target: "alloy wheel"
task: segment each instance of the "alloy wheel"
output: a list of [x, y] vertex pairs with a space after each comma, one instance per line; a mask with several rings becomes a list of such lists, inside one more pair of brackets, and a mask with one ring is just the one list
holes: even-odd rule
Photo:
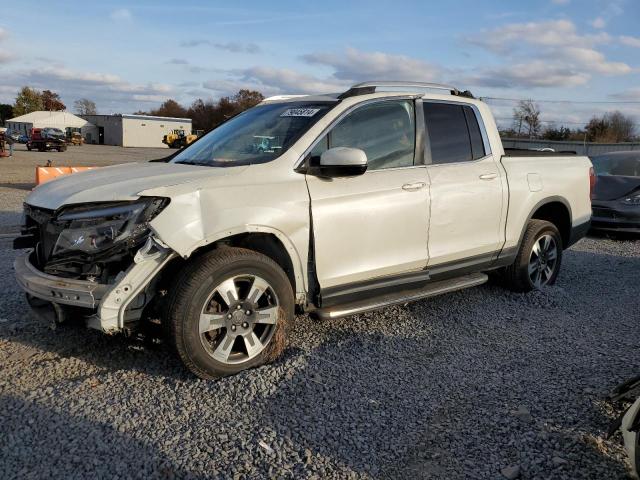
[[530, 256], [528, 267], [528, 271], [529, 277], [534, 287], [539, 289], [548, 284], [553, 277], [557, 266], [558, 252], [558, 246], [553, 236], [546, 234], [540, 237], [534, 242]]
[[248, 361], [260, 354], [265, 348], [273, 336], [278, 319], [279, 301], [273, 289], [265, 279], [255, 275], [248, 274], [230, 277], [219, 284], [213, 291], [205, 303], [200, 315], [199, 324], [200, 339], [207, 353], [217, 361], [228, 364], [236, 364]]

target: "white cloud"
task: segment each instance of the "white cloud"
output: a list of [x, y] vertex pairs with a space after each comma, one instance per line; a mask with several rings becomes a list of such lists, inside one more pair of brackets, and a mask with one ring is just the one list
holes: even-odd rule
[[284, 93], [280, 87], [262, 84], [257, 81], [248, 81], [241, 78], [230, 75], [224, 79], [212, 79], [202, 83], [202, 87], [209, 91], [205, 93], [197, 89], [190, 89], [191, 95], [203, 98], [213, 95], [218, 97], [234, 95], [239, 89], [255, 90], [259, 91], [267, 97], [272, 95]]
[[246, 53], [253, 54], [260, 53], [261, 49], [258, 44], [252, 43], [232, 42], [220, 43], [205, 39], [195, 39], [191, 40], [179, 42], [181, 47], [194, 47], [204, 45], [209, 45], [221, 50], [225, 50], [234, 53]]
[[[5, 63], [7, 63], [15, 59], [14, 55], [6, 51], [0, 50], [0, 64]], [[9, 35], [7, 30], [2, 27], [0, 27], [0, 42], [1, 42], [8, 38]]]
[[592, 47], [596, 45], [609, 43], [612, 39], [608, 34], [603, 32], [593, 35], [579, 35], [573, 22], [566, 20], [553, 20], [544, 22], [515, 23], [489, 30], [484, 30], [481, 34], [466, 38], [471, 43], [483, 47], [496, 53], [509, 53], [525, 44], [543, 47], [565, 47], [569, 46], [582, 47]]
[[225, 43], [213, 43], [214, 47], [222, 50], [226, 50], [233, 53], [247, 53], [254, 54], [262, 52], [260, 48], [256, 43], [246, 43], [230, 42]]
[[213, 71], [214, 69], [193, 65], [188, 61], [184, 59], [178, 58], [173, 58], [163, 63], [171, 65], [175, 65], [192, 73], [196, 73], [196, 74], [209, 71]]
[[332, 73], [324, 77], [320, 77], [288, 69], [258, 66], [227, 72], [227, 78], [204, 82], [203, 87], [225, 95], [236, 92], [240, 88], [258, 89], [267, 95], [286, 93], [321, 93], [342, 91], [358, 81], [388, 79], [434, 81], [441, 77], [442, 69], [425, 61], [405, 56], [376, 52], [363, 52], [350, 47], [343, 52], [317, 52], [301, 57], [307, 63], [332, 68]]
[[[634, 68], [623, 62], [609, 61], [604, 54], [596, 49], [597, 45], [608, 44], [613, 40], [605, 31], [594, 35], [580, 33], [572, 22], [565, 20], [554, 20], [543, 22], [533, 22], [521, 24], [510, 24], [486, 31], [479, 35], [466, 39], [471, 43], [482, 47], [501, 56], [509, 66], [486, 68], [469, 78], [483, 85], [501, 87], [515, 86], [532, 87], [576, 86], [586, 84], [594, 74], [611, 75], [622, 75], [632, 73]], [[521, 58], [530, 58], [526, 63]]]
[[562, 58], [565, 63], [572, 65], [577, 69], [582, 69], [588, 72], [595, 72], [607, 75], [621, 75], [630, 73], [634, 70], [630, 66], [622, 62], [611, 62], [607, 61], [604, 54], [593, 49], [576, 47], [569, 47], [560, 52], [551, 52], [549, 55], [555, 58]]
[[628, 89], [625, 91], [609, 95], [613, 98], [626, 101], [632, 101], [636, 102], [640, 101], [640, 86]]
[[3, 83], [9, 85], [27, 85], [39, 89], [50, 89], [59, 93], [68, 107], [76, 99], [84, 97], [94, 100], [98, 104], [100, 111], [127, 112], [135, 111], [139, 106], [140, 102], [152, 102], [163, 101], [176, 93], [171, 85], [150, 82], [145, 84], [129, 82], [114, 74], [95, 72], [86, 72], [69, 69], [62, 65], [56, 65], [9, 72], [3, 79]]
[[133, 16], [129, 9], [124, 8], [120, 8], [122, 9], [117, 9], [111, 12], [110, 17], [112, 20], [116, 21], [125, 22], [129, 22], [133, 20]]
[[601, 29], [605, 27], [607, 22], [606, 21], [603, 17], [598, 17], [591, 21], [591, 24], [594, 28]]
[[494, 88], [534, 87], [550, 87], [561, 86], [572, 87], [583, 85], [589, 81], [590, 75], [565, 65], [552, 64], [542, 60], [534, 60], [527, 63], [522, 63], [485, 69], [478, 73], [463, 78], [463, 83]]
[[619, 42], [627, 46], [638, 48], [640, 48], [640, 37], [626, 36], [618, 36]]
[[158, 103], [162, 103], [168, 99], [168, 95], [162, 95], [140, 94], [135, 94], [132, 96], [132, 100], [140, 102]]
[[312, 53], [302, 57], [307, 63], [323, 65], [331, 67], [335, 70], [333, 75], [336, 79], [352, 81], [365, 80], [377, 80], [381, 79], [434, 81], [439, 79], [442, 74], [442, 69], [425, 61], [408, 57], [403, 55], [396, 55], [378, 52], [364, 52], [351, 48], [347, 48], [344, 53]]
[[314, 76], [287, 69], [278, 69], [270, 67], [253, 67], [242, 71], [242, 78], [247, 81], [252, 80], [268, 86], [273, 86], [292, 93], [319, 93], [338, 90], [341, 90], [346, 82], [336, 80], [332, 78], [326, 79], [319, 79]]

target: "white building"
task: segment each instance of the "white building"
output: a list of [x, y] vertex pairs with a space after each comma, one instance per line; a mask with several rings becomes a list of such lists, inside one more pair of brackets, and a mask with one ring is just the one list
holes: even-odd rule
[[65, 132], [72, 132], [79, 131], [84, 137], [98, 134], [96, 127], [86, 120], [68, 112], [62, 111], [36, 111], [7, 120], [6, 125], [8, 131], [19, 132], [20, 134], [29, 135], [32, 128], [58, 128]]
[[167, 147], [162, 142], [163, 136], [176, 129], [183, 130], [188, 134], [192, 131], [192, 119], [185, 118], [163, 117], [143, 115], [123, 114], [116, 114], [112, 115], [83, 115], [81, 117], [97, 127], [97, 137], [86, 138], [87, 143], [91, 143], [129, 147]]

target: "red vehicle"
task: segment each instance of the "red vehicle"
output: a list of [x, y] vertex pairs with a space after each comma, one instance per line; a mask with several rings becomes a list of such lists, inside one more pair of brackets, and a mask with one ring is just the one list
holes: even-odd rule
[[6, 157], [10, 155], [6, 152], [5, 141], [5, 132], [0, 132], [0, 157]]
[[27, 144], [27, 149], [31, 150], [35, 149], [39, 151], [55, 150], [62, 152], [66, 150], [67, 146], [64, 133], [60, 129], [52, 128], [32, 128], [30, 138]]

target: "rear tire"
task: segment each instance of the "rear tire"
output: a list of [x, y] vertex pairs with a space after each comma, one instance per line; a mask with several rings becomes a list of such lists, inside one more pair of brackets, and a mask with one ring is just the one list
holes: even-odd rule
[[556, 226], [548, 221], [540, 220], [530, 220], [527, 227], [514, 263], [505, 269], [504, 279], [507, 287], [515, 292], [526, 292], [536, 289], [541, 289], [555, 283], [561, 266], [562, 254], [563, 249], [561, 236]]
[[186, 367], [196, 375], [204, 379], [211, 379], [234, 374], [246, 369], [261, 365], [278, 357], [286, 345], [288, 333], [294, 317], [294, 297], [290, 281], [280, 266], [267, 256], [253, 251], [239, 248], [224, 247], [206, 253], [196, 258], [182, 270], [173, 284], [166, 322], [169, 343], [174, 347]]

